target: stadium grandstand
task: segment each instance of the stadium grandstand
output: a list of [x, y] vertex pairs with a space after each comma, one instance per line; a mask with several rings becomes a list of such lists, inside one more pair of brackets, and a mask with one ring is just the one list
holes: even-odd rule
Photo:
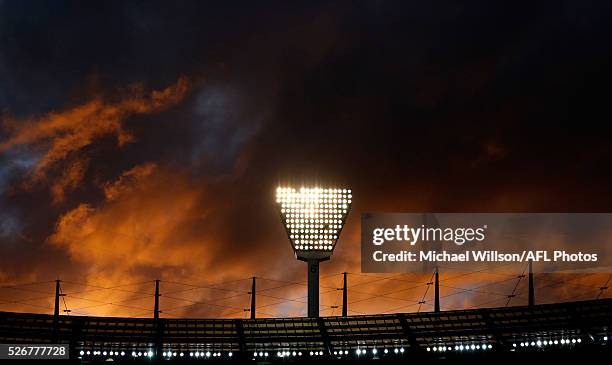
[[321, 317], [234, 319], [205, 319], [129, 318], [77, 316], [0, 312], [0, 343], [64, 343], [70, 345], [71, 362], [92, 363], [109, 361], [132, 362], [166, 361], [171, 362], [311, 362], [320, 360], [346, 362], [373, 362], [404, 363], [411, 359], [426, 359], [431, 361], [476, 362], [503, 361], [527, 356], [532, 359], [541, 356], [569, 359], [586, 355], [610, 356], [609, 334], [612, 323], [612, 299], [595, 300], [541, 305], [433, 312]]
[[[169, 288], [161, 293], [159, 280], [152, 281], [156, 292], [147, 294], [146, 289], [126, 290], [126, 286], [149, 286], [151, 282], [132, 283], [105, 287], [59, 280], [0, 287], [13, 295], [13, 300], [2, 302], [6, 304], [29, 304], [46, 312], [38, 313], [0, 311], [0, 344], [68, 344], [70, 362], [81, 364], [109, 362], [128, 363], [245, 363], [311, 363], [315, 361], [346, 363], [364, 362], [385, 363], [408, 363], [416, 360], [427, 363], [478, 363], [528, 361], [576, 362], [586, 358], [609, 358], [611, 353], [612, 301], [606, 294], [612, 274], [598, 287], [574, 281], [588, 276], [572, 276], [564, 280], [552, 280], [541, 274], [540, 291], [555, 285], [570, 288], [571, 297], [536, 305], [534, 276], [529, 263], [520, 275], [509, 274], [489, 283], [463, 288], [445, 283], [481, 272], [451, 275], [440, 281], [437, 269], [426, 282], [411, 281], [401, 275], [381, 276], [353, 273], [360, 299], [348, 301], [347, 273], [328, 275], [330, 281], [342, 277], [343, 288], [324, 286], [328, 292], [342, 293], [342, 312], [333, 315], [340, 306], [321, 306], [331, 310], [331, 315], [295, 317], [263, 313], [259, 310], [287, 302], [303, 307], [303, 298], [285, 297], [276, 291], [306, 284], [261, 277], [258, 291], [255, 277], [214, 284], [199, 284], [164, 282]], [[179, 307], [170, 305], [179, 292], [192, 295], [204, 290], [214, 293], [229, 292], [229, 297], [240, 301], [249, 298], [251, 309], [231, 307], [223, 314], [194, 318], [173, 315]], [[401, 298], [409, 304], [378, 314], [363, 314], [347, 307], [368, 300], [398, 298], [376, 287], [373, 295], [363, 297], [364, 285], [375, 285], [393, 280], [395, 288], [392, 292], [407, 292], [402, 283], [416, 289], [416, 298]], [[467, 293], [471, 295], [499, 296], [476, 307], [441, 311], [440, 301], [453, 295]], [[90, 308], [99, 308], [109, 306], [140, 311], [135, 314], [101, 316], [83, 312]], [[48, 285], [55, 285], [55, 306], [36, 305], [35, 300], [49, 300], [49, 296], [18, 300], [18, 293], [49, 294]], [[185, 297], [191, 306], [223, 306], [224, 301], [197, 301]], [[134, 297], [152, 301], [150, 309], [130, 303]], [[273, 298], [273, 303], [256, 305], [256, 295]], [[485, 288], [493, 285], [513, 290], [505, 294]], [[159, 300], [162, 295], [168, 301], [162, 313]], [[440, 296], [440, 287], [453, 290], [450, 294]], [[126, 299], [113, 297], [109, 292], [127, 295]], [[506, 306], [483, 307], [497, 301]], [[593, 298], [586, 300], [571, 299], [585, 296]], [[516, 298], [526, 301], [509, 304]], [[412, 306], [416, 312], [404, 312]], [[524, 298], [519, 291], [529, 293]], [[261, 319], [255, 313], [264, 314]]]

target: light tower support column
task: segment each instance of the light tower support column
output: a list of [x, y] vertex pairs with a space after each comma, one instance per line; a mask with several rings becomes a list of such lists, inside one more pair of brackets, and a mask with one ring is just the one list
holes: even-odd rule
[[307, 263], [308, 265], [308, 317], [319, 317], [319, 267], [320, 259], [308, 259]]

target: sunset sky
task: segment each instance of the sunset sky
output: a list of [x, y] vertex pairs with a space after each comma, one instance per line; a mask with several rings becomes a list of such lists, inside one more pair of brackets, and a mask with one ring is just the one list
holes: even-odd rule
[[[354, 196], [352, 210], [331, 261], [321, 264], [323, 306], [339, 306], [340, 272], [350, 271], [351, 314], [417, 310], [431, 275], [360, 275], [359, 238], [361, 212], [607, 212], [611, 209], [610, 87], [612, 80], [612, 5], [565, 1], [518, 6], [515, 2], [475, 1], [469, 3], [388, 1], [304, 2], [201, 1], [187, 2], [41, 2], [0, 1], [0, 283], [0, 311], [49, 312], [56, 277], [65, 281], [66, 305], [77, 314], [145, 316], [152, 307], [153, 280], [161, 278], [165, 316], [245, 316], [251, 276], [261, 277], [261, 315], [305, 315], [305, 263], [296, 261], [276, 211], [274, 193], [279, 184], [351, 187]], [[524, 267], [508, 267], [508, 275], [479, 273], [443, 278], [443, 309], [504, 305]], [[591, 275], [548, 275], [538, 282], [540, 302], [595, 298], [609, 274]], [[525, 304], [525, 279], [516, 287], [520, 295], [510, 304]], [[39, 283], [19, 289], [5, 287], [23, 283]], [[321, 314], [338, 314], [340, 310], [328, 307]], [[430, 299], [420, 310], [431, 310]]]

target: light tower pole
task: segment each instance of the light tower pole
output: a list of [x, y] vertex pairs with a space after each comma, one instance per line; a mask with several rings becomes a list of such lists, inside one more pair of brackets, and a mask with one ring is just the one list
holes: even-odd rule
[[308, 265], [308, 317], [319, 317], [319, 263], [324, 260], [318, 259], [309, 259], [304, 261], [306, 261]]
[[276, 200], [280, 210], [281, 219], [285, 228], [296, 258], [307, 263], [308, 267], [308, 317], [319, 317], [319, 266], [320, 262], [329, 260], [332, 254], [344, 224], [352, 203], [352, 193], [350, 189], [328, 188], [321, 188], [317, 187], [296, 189], [289, 187], [279, 187], [276, 192]]

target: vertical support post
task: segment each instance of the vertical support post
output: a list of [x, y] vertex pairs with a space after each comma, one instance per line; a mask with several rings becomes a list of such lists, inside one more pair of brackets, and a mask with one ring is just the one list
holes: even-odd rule
[[324, 319], [320, 317], [316, 319], [318, 328], [320, 333], [321, 339], [325, 348], [325, 356], [327, 357], [332, 355], [332, 349], [330, 339], [325, 324]]
[[69, 343], [70, 359], [76, 359], [80, 356], [79, 354], [79, 350], [82, 350], [84, 346], [83, 335], [83, 326], [84, 318], [82, 317], [76, 316], [72, 318], [72, 325], [70, 338]]
[[159, 309], [159, 299], [160, 295], [159, 291], [160, 287], [160, 281], [158, 278], [155, 282], [155, 294], [154, 299], [155, 297], [154, 312], [154, 325], [156, 329], [155, 344], [155, 358], [160, 361], [162, 357], [163, 343], [163, 339], [164, 325], [162, 321], [159, 317], [160, 310]]
[[308, 265], [308, 317], [319, 317], [319, 265], [320, 259], [308, 259], [307, 263]]
[[235, 320], [236, 332], [238, 338], [238, 342], [240, 351], [239, 355], [241, 360], [245, 360], [250, 359], [249, 355], [247, 354], [248, 352], [247, 346], [245, 338], [244, 331], [243, 321], [241, 319], [237, 319]]
[[497, 342], [497, 346], [498, 346], [502, 349], [507, 348], [506, 343], [502, 334], [500, 330], [500, 326], [496, 325], [494, 317], [492, 317], [489, 310], [485, 309], [479, 309], [478, 311], [481, 315], [486, 325], [487, 331], [491, 333], [493, 338]]
[[256, 277], [252, 277], [252, 281], [251, 298], [250, 316], [251, 320], [256, 318]]
[[55, 293], [54, 309], [53, 324], [53, 331], [52, 335], [54, 343], [58, 343], [59, 337], [59, 329], [60, 295], [61, 297], [60, 290], [61, 292], [60, 284], [60, 280], [58, 279], [56, 280]]
[[529, 274], [528, 276], [529, 284], [528, 305], [532, 307], [535, 303], [534, 279], [533, 272], [533, 261], [529, 259]]
[[54, 315], [54, 321], [58, 321], [59, 317], [60, 297], [60, 279], [56, 280], [55, 293]]
[[420, 352], [422, 349], [413, 330], [411, 328], [405, 315], [401, 313], [397, 313], [396, 315], [401, 325], [405, 335], [408, 339], [411, 347], [415, 352]]
[[440, 302], [439, 283], [439, 271], [437, 266], [436, 265], [435, 272], [435, 293], [434, 312], [436, 312], [436, 313], [440, 312]]
[[160, 280], [158, 279], [156, 280], [155, 281], [155, 295], [154, 314], [154, 319], [159, 319], [159, 299], [160, 295], [159, 292], [159, 288]]
[[342, 315], [343, 317], [347, 317], [348, 310], [347, 303], [347, 272], [344, 272], [343, 275], [343, 296]]

